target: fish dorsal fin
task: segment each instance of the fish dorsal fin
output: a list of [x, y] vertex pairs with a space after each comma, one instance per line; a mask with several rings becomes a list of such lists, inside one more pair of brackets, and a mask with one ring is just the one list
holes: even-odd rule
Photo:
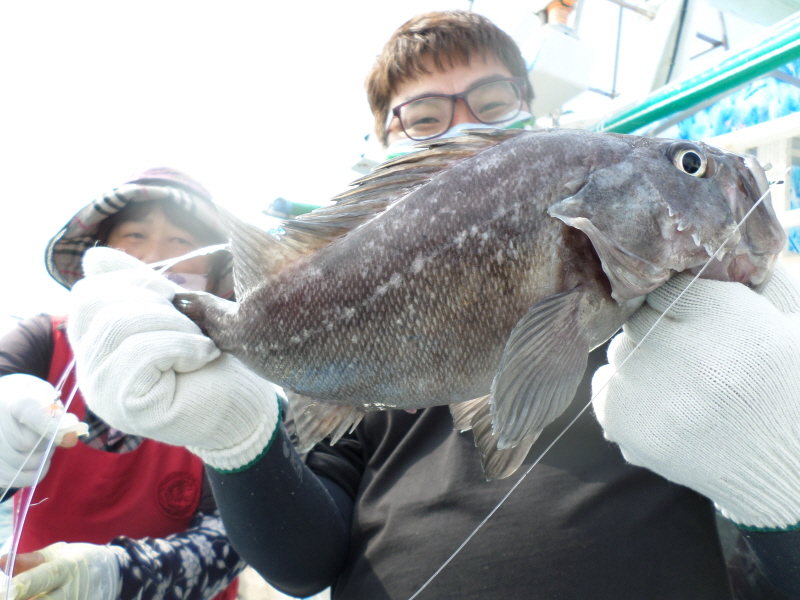
[[242, 300], [254, 289], [300, 257], [327, 245], [334, 239], [351, 229], [346, 219], [337, 220], [334, 216], [305, 222], [299, 218], [281, 223], [281, 227], [268, 232], [255, 225], [245, 222], [228, 211], [220, 210], [223, 222], [228, 230], [233, 258], [235, 296], [238, 301]]
[[334, 197], [335, 203], [281, 223], [282, 233], [273, 235], [224, 211], [223, 218], [230, 233], [234, 261], [236, 298], [241, 300], [253, 289], [300, 257], [324, 247], [386, 210], [392, 203], [427, 183], [437, 175], [459, 162], [521, 133], [517, 130], [478, 129], [466, 131], [459, 137], [420, 143], [421, 150], [404, 155], [379, 165], [372, 173], [353, 182], [353, 188]]
[[379, 214], [399, 199], [427, 183], [437, 175], [458, 163], [521, 133], [517, 130], [478, 129], [466, 131], [459, 137], [420, 143], [420, 150], [390, 160], [376, 167], [373, 172], [351, 183], [352, 188], [332, 198], [335, 203], [303, 215], [285, 224], [286, 238], [295, 243], [309, 244], [314, 237], [323, 245], [355, 228]]
[[548, 297], [533, 306], [514, 328], [504, 350], [499, 370], [491, 386], [492, 425], [499, 449], [508, 449], [535, 439], [543, 429], [563, 412], [572, 400], [586, 368], [591, 342], [582, 325], [580, 314], [584, 291], [580, 286], [570, 291]]
[[523, 132], [519, 130], [485, 129], [465, 130], [463, 135], [453, 138], [431, 140], [417, 144], [418, 151], [412, 152], [387, 161], [375, 167], [371, 173], [352, 182], [353, 188], [334, 197], [335, 204], [302, 216], [298, 220], [306, 218], [310, 220], [331, 210], [332, 214], [342, 207], [347, 206], [352, 216], [356, 216], [352, 211], [356, 207], [365, 213], [368, 218], [384, 209], [394, 201], [426, 183], [439, 173], [460, 162]]

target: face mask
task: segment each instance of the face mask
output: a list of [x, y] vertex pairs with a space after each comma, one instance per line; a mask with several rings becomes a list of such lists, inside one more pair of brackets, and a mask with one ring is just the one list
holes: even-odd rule
[[[497, 124], [491, 125], [479, 123], [461, 123], [449, 129], [448, 131], [434, 139], [436, 140], [455, 137], [461, 135], [463, 131], [474, 129], [531, 129], [534, 121], [533, 117], [529, 112], [521, 111], [514, 120], [504, 124]], [[385, 160], [389, 160], [397, 157], [403, 155], [423, 149], [415, 146], [426, 143], [406, 138], [392, 143], [387, 147], [386, 152]]]
[[166, 272], [164, 275], [171, 281], [188, 291], [207, 291], [208, 277], [203, 275], [184, 273]]

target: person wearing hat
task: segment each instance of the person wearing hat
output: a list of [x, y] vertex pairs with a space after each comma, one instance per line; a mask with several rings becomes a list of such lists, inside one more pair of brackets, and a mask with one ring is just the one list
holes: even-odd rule
[[[77, 600], [188, 598], [230, 600], [236, 597], [236, 576], [245, 566], [227, 539], [200, 459], [186, 450], [115, 430], [88, 409], [78, 391], [56, 432], [52, 430], [61, 411], [55, 386], [62, 382], [61, 399], [66, 402], [76, 383], [64, 318], [42, 314], [25, 320], [0, 341], [0, 486], [18, 488], [32, 485], [47, 441], [54, 433], [59, 446], [47, 461], [20, 538], [15, 574], [25, 571], [12, 580], [19, 600], [44, 592]], [[83, 275], [79, 261], [86, 250], [97, 245], [118, 248], [148, 264], [174, 258], [202, 247], [227, 241], [209, 193], [198, 183], [174, 169], [149, 169], [82, 208], [50, 242], [46, 251], [46, 266], [53, 279], [70, 289]], [[167, 285], [210, 292], [227, 299], [233, 295], [232, 275], [227, 251], [181, 261], [169, 269]], [[256, 377], [245, 373], [239, 388], [250, 395], [259, 384]]]

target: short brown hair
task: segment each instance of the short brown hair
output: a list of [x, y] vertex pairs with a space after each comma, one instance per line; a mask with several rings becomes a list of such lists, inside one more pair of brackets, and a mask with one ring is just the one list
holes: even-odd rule
[[[428, 73], [422, 61], [430, 55], [438, 71], [457, 64], [468, 64], [472, 54], [479, 54], [484, 58], [494, 55], [507, 67], [513, 76], [527, 78], [527, 69], [519, 48], [512, 38], [484, 16], [464, 10], [425, 13], [412, 18], [395, 31], [384, 47], [366, 81], [368, 98], [375, 121], [375, 131], [384, 146], [387, 140], [386, 124], [390, 108], [389, 103], [393, 94], [402, 83]], [[524, 94], [529, 105], [533, 97], [532, 86], [528, 83]]]

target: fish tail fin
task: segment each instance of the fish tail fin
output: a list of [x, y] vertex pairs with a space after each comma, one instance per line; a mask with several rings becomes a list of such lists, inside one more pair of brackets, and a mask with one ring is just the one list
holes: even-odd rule
[[238, 301], [242, 300], [261, 283], [279, 269], [280, 264], [287, 253], [287, 248], [281, 242], [279, 238], [260, 228], [244, 221], [227, 211], [221, 211], [223, 221], [228, 231], [233, 259], [235, 279], [234, 284], [235, 296]]
[[233, 258], [235, 280], [234, 287], [237, 300], [242, 302], [252, 290], [262, 285], [289, 264], [304, 256], [328, 245], [375, 214], [376, 208], [366, 201], [366, 205], [355, 211], [352, 207], [334, 205], [317, 210], [283, 222], [273, 230], [268, 231], [240, 219], [228, 211], [220, 210], [222, 220], [228, 232]]
[[212, 339], [219, 348], [224, 351], [230, 349], [227, 339], [226, 328], [221, 325], [226, 315], [236, 308], [236, 304], [219, 298], [211, 294], [203, 292], [184, 292], [175, 294], [173, 301], [175, 308], [195, 323], [201, 330], [203, 334]]

